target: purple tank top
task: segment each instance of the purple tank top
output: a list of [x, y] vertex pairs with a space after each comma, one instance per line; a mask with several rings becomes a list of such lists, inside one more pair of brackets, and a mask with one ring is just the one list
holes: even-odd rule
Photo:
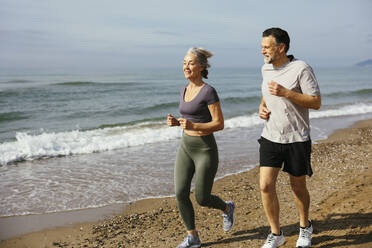
[[219, 98], [216, 91], [211, 85], [205, 84], [201, 89], [197, 95], [189, 102], [184, 102], [184, 98], [186, 90], [186, 86], [182, 87], [180, 93], [180, 98], [179, 111], [182, 117], [192, 122], [201, 123], [206, 123], [211, 121], [212, 119], [211, 115], [207, 106], [215, 103], [219, 101]]

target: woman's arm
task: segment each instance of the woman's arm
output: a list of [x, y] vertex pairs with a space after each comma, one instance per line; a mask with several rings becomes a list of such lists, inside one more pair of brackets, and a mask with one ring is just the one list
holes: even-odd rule
[[224, 128], [224, 119], [222, 111], [220, 104], [220, 102], [216, 102], [216, 103], [208, 105], [208, 108], [210, 112], [212, 119], [210, 122], [204, 123], [194, 123], [187, 120], [183, 118], [179, 118], [178, 120], [180, 124], [181, 127], [185, 130], [197, 131], [206, 132], [213, 132], [221, 130]]

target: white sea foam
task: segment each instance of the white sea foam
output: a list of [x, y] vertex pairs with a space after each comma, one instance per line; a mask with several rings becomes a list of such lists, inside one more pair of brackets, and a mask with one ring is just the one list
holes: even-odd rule
[[225, 120], [225, 128], [233, 128], [250, 127], [261, 124], [265, 121], [261, 120], [256, 112], [255, 114], [254, 114], [247, 116], [240, 116]]
[[354, 115], [370, 113], [372, 112], [372, 104], [360, 103], [349, 105], [340, 107], [340, 108], [324, 110], [310, 112], [310, 118], [315, 118], [334, 117], [339, 116]]
[[147, 144], [170, 140], [180, 137], [181, 130], [176, 128], [161, 127], [154, 128], [140, 126], [132, 127], [119, 127], [81, 131], [77, 130], [68, 132], [52, 133], [45, 132], [38, 135], [33, 135], [26, 133], [16, 133], [16, 141], [0, 144], [0, 163], [3, 165], [13, 162], [49, 157], [64, 156], [76, 154], [86, 154], [111, 150], [122, 148]]
[[[3, 165], [14, 162], [28, 160], [77, 154], [86, 154], [100, 152], [153, 143], [162, 142], [179, 138], [182, 132], [180, 128], [168, 128], [165, 123], [143, 123], [133, 126], [117, 127], [84, 131], [75, 130], [75, 131], [52, 133], [44, 132], [38, 135], [34, 135], [26, 133], [16, 133], [16, 141], [12, 142], [8, 142], [0, 144], [0, 163]], [[317, 111], [312, 111], [309, 118], [319, 118], [372, 113], [372, 104], [359, 103], [354, 105], [345, 106], [335, 109], [329, 109]], [[264, 123], [259, 117], [257, 113], [251, 115], [234, 117], [225, 121], [225, 128], [232, 128], [250, 127]]]

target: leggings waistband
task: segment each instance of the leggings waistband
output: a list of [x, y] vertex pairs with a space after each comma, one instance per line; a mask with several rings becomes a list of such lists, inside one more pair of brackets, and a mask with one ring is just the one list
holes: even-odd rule
[[191, 136], [184, 133], [183, 132], [182, 139], [182, 145], [184, 145], [189, 148], [194, 149], [208, 148], [217, 149], [217, 146], [214, 135], [212, 134], [211, 134], [204, 136]]

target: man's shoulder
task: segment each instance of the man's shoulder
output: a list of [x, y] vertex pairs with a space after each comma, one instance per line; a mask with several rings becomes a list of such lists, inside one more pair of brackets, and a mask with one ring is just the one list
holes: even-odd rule
[[299, 69], [311, 68], [309, 64], [306, 62], [302, 60], [295, 58], [288, 64], [291, 66], [295, 67]]

